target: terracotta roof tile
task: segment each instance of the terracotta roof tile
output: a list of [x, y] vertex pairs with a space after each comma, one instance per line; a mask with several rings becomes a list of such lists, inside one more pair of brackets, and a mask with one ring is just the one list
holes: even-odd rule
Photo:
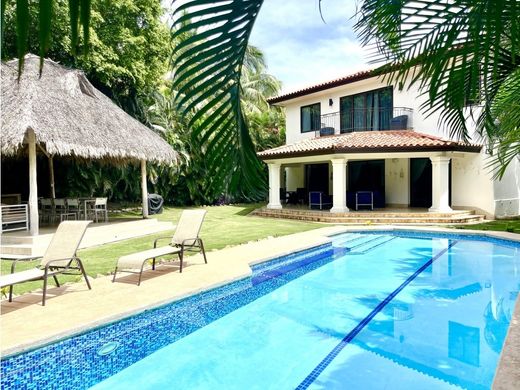
[[326, 136], [303, 140], [295, 143], [259, 152], [258, 155], [261, 159], [267, 160], [275, 157], [292, 157], [306, 155], [315, 155], [341, 153], [356, 153], [365, 152], [369, 153], [380, 152], [432, 151], [465, 151], [478, 153], [482, 149], [480, 145], [471, 144], [455, 141], [447, 140], [433, 136], [408, 130], [394, 130], [390, 131], [372, 131], [345, 133], [340, 135]]
[[336, 87], [347, 84], [377, 76], [382, 73], [380, 72], [382, 71], [375, 69], [368, 70], [362, 71], [332, 80], [317, 84], [291, 92], [267, 99], [270, 104], [274, 104], [302, 96]]

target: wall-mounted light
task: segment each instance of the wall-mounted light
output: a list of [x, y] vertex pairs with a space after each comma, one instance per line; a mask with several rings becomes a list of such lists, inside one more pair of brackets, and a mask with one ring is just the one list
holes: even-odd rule
[[329, 105], [330, 107], [333, 106], [333, 99], [330, 98], [329, 101]]

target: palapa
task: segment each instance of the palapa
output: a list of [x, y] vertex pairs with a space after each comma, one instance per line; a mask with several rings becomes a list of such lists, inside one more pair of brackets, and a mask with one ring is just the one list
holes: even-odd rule
[[18, 60], [9, 61], [1, 64], [1, 131], [0, 144], [2, 154], [7, 156], [17, 154], [24, 150], [24, 145], [27, 141], [27, 130], [32, 129], [35, 134], [36, 141], [49, 155], [70, 156], [91, 159], [108, 159], [122, 162], [130, 160], [143, 160], [159, 163], [175, 163], [179, 154], [159, 135], [129, 115], [90, 83], [82, 71], [68, 68], [49, 59], [45, 59], [41, 78], [39, 74], [39, 57], [29, 53], [25, 58], [25, 68], [18, 82]]

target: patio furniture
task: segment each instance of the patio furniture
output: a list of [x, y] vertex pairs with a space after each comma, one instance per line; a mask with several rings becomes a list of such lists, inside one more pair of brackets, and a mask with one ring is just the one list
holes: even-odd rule
[[[155, 266], [156, 258], [167, 255], [177, 254], [180, 261], [180, 273], [182, 273], [184, 252], [189, 251], [201, 252], [207, 265], [207, 260], [202, 239], [198, 236], [207, 210], [184, 210], [182, 213], [173, 236], [161, 237], [154, 241], [154, 248], [140, 252], [120, 257], [116, 265], [112, 282], [114, 282], [118, 271], [134, 273], [139, 273], [138, 286], [140, 285], [142, 275], [145, 264], [152, 259], [152, 270], [155, 270]], [[169, 239], [170, 243], [165, 246], [157, 247], [157, 243], [164, 239]], [[129, 271], [138, 269], [140, 272]]]
[[330, 206], [328, 208], [332, 207], [332, 197], [320, 191], [313, 191], [309, 192], [309, 208], [312, 209], [313, 207], [317, 207], [321, 210], [322, 210], [328, 206]]
[[372, 191], [357, 191], [356, 194], [356, 210], [358, 210], [360, 205], [361, 206], [369, 206], [373, 211], [374, 207], [374, 195]]
[[42, 222], [46, 219], [49, 224], [54, 217], [54, 208], [53, 204], [52, 199], [48, 198], [41, 198], [40, 201], [40, 217], [42, 221]]
[[14, 260], [11, 267], [11, 274], [0, 275], [0, 288], [9, 286], [9, 302], [12, 301], [13, 286], [16, 284], [38, 280], [43, 280], [43, 289], [42, 304], [44, 307], [46, 300], [47, 284], [49, 276], [53, 278], [57, 286], [61, 287], [57, 278], [57, 274], [72, 274], [76, 275], [78, 273], [69, 273], [72, 271], [79, 271], [79, 274], [83, 276], [89, 289], [91, 288], [88, 278], [81, 260], [77, 257], [76, 252], [88, 226], [91, 221], [63, 221], [58, 227], [38, 267], [28, 270], [19, 272], [15, 272], [16, 264], [20, 261], [26, 260], [30, 257], [24, 258], [19, 258]]
[[75, 198], [67, 198], [66, 200], [67, 210], [67, 214], [75, 214], [75, 218], [76, 220], [80, 218], [81, 212], [80, 202], [79, 199]]
[[66, 200], [57, 198], [55, 199], [54, 200], [54, 218], [58, 220], [58, 215], [61, 222], [62, 220], [63, 222], [63, 215], [67, 213], [67, 209]]
[[108, 222], [108, 221], [107, 198], [96, 198], [94, 202], [94, 205], [92, 210], [95, 220], [96, 224], [99, 220], [98, 219], [98, 215], [101, 214], [103, 216], [104, 222]]
[[3, 203], [0, 207], [1, 211], [0, 215], [1, 227], [0, 231], [3, 232], [19, 230], [28, 230], [29, 226], [28, 209], [28, 204], [4, 205]]
[[307, 189], [305, 188], [297, 188], [296, 190], [297, 198], [297, 202], [300, 204], [305, 204], [307, 200], [308, 195], [307, 194]]
[[299, 204], [298, 203], [298, 199], [297, 192], [295, 191], [287, 191], [287, 203], [293, 205]]
[[408, 119], [408, 115], [402, 115], [394, 117], [390, 121], [390, 129], [393, 130], [403, 130], [407, 129]]
[[334, 127], [322, 127], [319, 131], [320, 138], [322, 136], [328, 136], [333, 135], [335, 134], [335, 130]]
[[285, 188], [280, 188], [280, 200], [282, 204], [287, 204], [288, 198], [288, 194]]
[[[385, 199], [385, 195], [383, 191], [364, 189], [363, 191], [369, 191], [373, 193], [373, 205], [374, 209], [384, 208], [386, 206]], [[356, 193], [359, 191], [347, 191], [347, 206], [352, 210], [356, 209]]]

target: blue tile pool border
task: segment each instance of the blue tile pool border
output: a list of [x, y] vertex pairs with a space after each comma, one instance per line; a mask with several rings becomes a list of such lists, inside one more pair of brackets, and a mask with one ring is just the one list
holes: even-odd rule
[[[44, 343], [31, 346], [19, 351], [0, 356], [0, 362], [8, 359], [46, 347], [50, 345], [76, 337], [81, 336], [93, 331], [101, 329], [130, 318], [142, 315], [148, 312], [164, 308], [173, 304], [180, 304], [187, 300], [196, 298], [198, 296], [211, 293], [217, 290], [232, 286], [250, 278], [253, 276], [249, 275], [236, 280], [219, 285], [214, 286], [191, 295], [184, 296], [180, 298], [161, 303], [118, 318], [113, 319], [103, 323], [95, 325], [87, 329], [83, 329], [63, 337], [58, 338]], [[315, 251], [329, 247], [332, 248], [332, 242], [326, 243], [303, 249], [287, 254], [282, 255], [251, 265], [250, 268], [255, 271], [263, 266], [276, 266], [278, 263], [285, 262], [305, 254], [312, 255]]]

